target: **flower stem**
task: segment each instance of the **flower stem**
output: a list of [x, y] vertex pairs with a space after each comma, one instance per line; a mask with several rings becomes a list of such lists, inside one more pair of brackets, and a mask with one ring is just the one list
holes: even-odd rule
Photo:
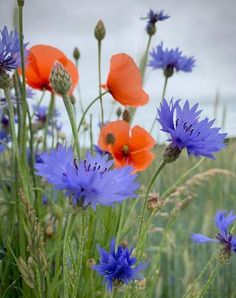
[[142, 78], [144, 79], [147, 63], [149, 49], [150, 47], [152, 36], [153, 35], [149, 35], [149, 36], [145, 52], [144, 52], [140, 65], [140, 70]]
[[104, 120], [104, 114], [102, 98], [101, 81], [101, 43], [102, 45], [101, 40], [98, 40], [98, 69], [99, 85], [99, 93], [100, 99], [101, 115], [101, 123], [103, 126]]
[[[77, 131], [78, 129], [78, 134], [79, 134], [81, 127], [83, 123], [84, 118], [88, 111], [95, 102], [99, 99], [100, 99], [100, 95], [96, 97], [88, 106], [85, 110], [83, 114], [79, 123], [78, 127]], [[106, 91], [102, 93], [101, 96], [102, 96], [108, 93], [110, 91]]]
[[[165, 78], [164, 85], [162, 93], [161, 102], [162, 102], [165, 97], [166, 90], [167, 86], [168, 78], [166, 75]], [[149, 132], [151, 134], [154, 128], [156, 121], [156, 120], [155, 118], [152, 124], [151, 128]]]
[[69, 256], [69, 247], [71, 244], [71, 238], [73, 229], [77, 214], [73, 212], [70, 216], [68, 220], [65, 232], [63, 247], [63, 272], [64, 290], [64, 295], [63, 297], [67, 298], [71, 297], [69, 296], [70, 288], [70, 283], [68, 273], [68, 266], [67, 259]]
[[47, 141], [48, 131], [49, 123], [53, 114], [54, 109], [55, 95], [54, 93], [51, 93], [51, 98], [49, 106], [44, 129], [44, 136], [43, 147], [43, 151], [45, 151], [47, 146]]
[[74, 139], [74, 143], [78, 157], [79, 159], [80, 157], [80, 150], [78, 134], [77, 129], [75, 117], [73, 107], [69, 96], [67, 95], [69, 94], [64, 94], [63, 96], [62, 94], [63, 101], [69, 118], [73, 135]]
[[21, 122], [22, 131], [21, 129], [22, 134], [20, 142], [21, 154], [22, 164], [25, 165], [26, 163], [26, 153], [27, 133], [26, 125], [27, 111], [26, 91], [25, 80], [25, 74], [24, 47], [23, 38], [24, 40], [23, 29], [23, 7], [22, 5], [18, 5], [19, 19], [19, 28], [20, 48], [21, 63], [22, 83], [21, 91], [22, 111], [22, 124]]
[[163, 161], [161, 163], [154, 173], [150, 182], [148, 186], [147, 187], [145, 198], [142, 210], [140, 225], [139, 230], [138, 239], [138, 243], [137, 245], [138, 249], [141, 245], [143, 236], [143, 228], [145, 213], [148, 200], [148, 197], [151, 189], [158, 176], [165, 166], [167, 162]]

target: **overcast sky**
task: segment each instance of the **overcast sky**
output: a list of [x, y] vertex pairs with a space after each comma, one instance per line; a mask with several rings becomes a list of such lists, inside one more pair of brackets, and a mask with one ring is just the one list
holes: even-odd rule
[[[189, 98], [203, 103], [214, 98], [217, 89], [219, 89], [223, 100], [236, 98], [236, 0], [200, 0], [196, 1], [184, 0], [103, 0], [97, 1], [88, 0], [84, 1], [76, 0], [25, 0], [24, 18], [25, 40], [32, 45], [41, 43], [55, 46], [59, 48], [71, 57], [75, 45], [81, 50], [80, 73], [80, 84], [84, 100], [88, 101], [97, 95], [97, 45], [93, 35], [94, 26], [99, 19], [103, 20], [106, 26], [107, 34], [103, 43], [102, 56], [103, 81], [106, 81], [107, 72], [109, 68], [109, 60], [112, 54], [123, 52], [130, 54], [138, 63], [147, 41], [147, 35], [145, 31], [146, 22], [139, 19], [145, 16], [150, 8], [157, 10], [164, 9], [172, 18], [158, 23], [158, 30], [152, 42], [152, 46], [156, 46], [162, 40], [167, 47], [180, 47], [184, 54], [196, 57], [196, 67], [192, 73], [177, 73], [170, 80], [167, 93], [168, 97]], [[145, 87], [151, 98], [151, 102], [148, 108], [144, 108], [140, 111], [150, 111], [150, 107], [155, 107], [160, 99], [163, 83], [162, 71], [153, 71], [149, 69], [147, 73]], [[0, 0], [0, 29], [5, 25], [12, 27], [12, 13], [16, 0]]]

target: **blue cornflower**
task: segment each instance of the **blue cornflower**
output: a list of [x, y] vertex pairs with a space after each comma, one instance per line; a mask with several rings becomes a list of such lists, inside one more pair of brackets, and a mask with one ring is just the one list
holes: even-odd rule
[[3, 129], [0, 129], [0, 153], [4, 152], [7, 147], [7, 145], [11, 140], [11, 138], [8, 132]]
[[35, 91], [31, 88], [27, 87], [26, 90], [26, 96], [29, 100], [30, 99], [34, 98], [35, 94]]
[[181, 109], [180, 103], [179, 105], [180, 100], [175, 101], [174, 103], [172, 99], [169, 105], [165, 99], [164, 99], [159, 109], [157, 109], [157, 116], [156, 120], [161, 124], [162, 130], [170, 135], [169, 141], [171, 142], [171, 147], [176, 150], [180, 152], [183, 148], [187, 148], [188, 155], [201, 156], [205, 156], [214, 159], [213, 153], [219, 151], [225, 147], [224, 140], [227, 134], [225, 133], [219, 133], [220, 128], [214, 128], [212, 127], [214, 120], [210, 121], [206, 118], [200, 121], [199, 116], [202, 111], [198, 109], [198, 104], [195, 104], [191, 109], [187, 99]]
[[163, 43], [162, 43], [155, 48], [151, 53], [150, 51], [150, 56], [152, 57], [152, 61], [151, 59], [148, 65], [154, 69], [162, 68], [164, 71], [165, 76], [170, 77], [173, 73], [175, 69], [177, 71], [192, 72], [192, 70], [195, 65], [195, 58], [193, 57], [189, 57], [183, 56], [181, 51], [180, 51], [178, 47], [175, 49], [171, 49], [170, 51], [167, 47], [164, 51], [163, 47]]
[[162, 10], [155, 12], [154, 10], [150, 9], [147, 15], [147, 16], [142, 18], [143, 20], [147, 20], [147, 24], [146, 29], [147, 33], [151, 35], [155, 34], [156, 30], [155, 24], [159, 21], [162, 21], [168, 19], [170, 16], [165, 13], [164, 10]]
[[219, 231], [219, 233], [215, 235], [216, 239], [210, 238], [202, 234], [192, 234], [191, 238], [193, 242], [200, 244], [211, 242], [218, 243], [224, 246], [223, 250], [224, 254], [229, 256], [232, 252], [236, 252], [236, 237], [231, 234], [229, 228], [229, 227], [236, 219], [236, 215], [232, 212], [234, 211], [225, 211], [219, 210], [216, 212], [215, 219], [215, 224]]
[[108, 252], [99, 246], [98, 248], [100, 256], [100, 264], [92, 266], [92, 269], [96, 270], [100, 275], [104, 277], [104, 281], [107, 285], [107, 288], [110, 292], [114, 286], [118, 286], [123, 284], [127, 284], [134, 280], [143, 279], [143, 275], [139, 271], [145, 269], [146, 265], [140, 264], [134, 265], [138, 262], [136, 258], [131, 256], [134, 249], [130, 249], [130, 250], [122, 245], [118, 245], [117, 251], [115, 247], [115, 239], [112, 239], [110, 243], [110, 251]]
[[106, 205], [113, 205], [114, 202], [120, 202], [129, 197], [136, 197], [135, 192], [139, 186], [139, 184], [135, 182], [136, 175], [132, 174], [134, 168], [127, 166], [117, 169], [110, 169], [114, 161], [109, 160], [107, 155], [103, 156], [99, 154], [93, 156], [89, 153], [86, 154], [86, 158], [77, 163], [75, 157], [74, 159], [72, 148], [67, 149], [60, 144], [57, 148], [49, 153], [43, 153], [41, 156], [43, 163], [37, 163], [35, 166], [38, 175], [42, 176], [50, 183], [54, 185], [56, 189], [65, 190], [66, 195], [70, 196], [72, 205], [79, 205], [84, 209], [90, 205], [95, 210], [97, 204]]
[[[34, 114], [38, 121], [42, 122], [46, 122], [48, 111], [48, 106], [44, 105], [33, 105]], [[60, 112], [56, 109], [54, 109], [53, 113], [53, 117], [55, 117], [55, 118], [60, 116]]]
[[[18, 33], [16, 31], [12, 31], [9, 33], [7, 28], [6, 25], [2, 31], [0, 31], [1, 36], [0, 37], [0, 70], [9, 71], [13, 70], [19, 67], [21, 62], [20, 55], [20, 42]], [[24, 48], [26, 48], [27, 44], [24, 44]], [[25, 49], [25, 54], [26, 56], [27, 52]]]

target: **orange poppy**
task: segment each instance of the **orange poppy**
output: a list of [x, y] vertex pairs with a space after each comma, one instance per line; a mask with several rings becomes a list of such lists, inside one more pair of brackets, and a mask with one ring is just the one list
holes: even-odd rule
[[25, 71], [26, 79], [26, 83], [33, 88], [41, 90], [46, 89], [52, 91], [50, 84], [50, 75], [55, 62], [56, 61], [60, 62], [70, 74], [72, 81], [72, 86], [70, 92], [71, 95], [77, 83], [79, 78], [77, 69], [73, 62], [67, 58], [63, 52], [58, 49], [51, 46], [43, 45], [36, 45], [29, 50], [29, 54], [27, 58], [27, 62]]
[[129, 55], [121, 53], [123, 54], [117, 54], [112, 56], [110, 64], [110, 69], [107, 81], [108, 83], [101, 85], [110, 92], [114, 99], [121, 103], [122, 105], [129, 106], [135, 106], [133, 107], [144, 105], [148, 103], [149, 97], [147, 93], [143, 90], [142, 83], [142, 78], [139, 70], [133, 59]]
[[141, 127], [137, 125], [131, 129], [130, 125], [125, 121], [120, 120], [107, 123], [101, 130], [98, 143], [101, 149], [108, 152], [113, 156], [116, 166], [120, 167], [124, 166], [128, 164], [134, 166], [135, 172], [144, 170], [150, 165], [155, 156], [150, 150], [154, 147], [155, 141], [151, 135], [145, 130]]

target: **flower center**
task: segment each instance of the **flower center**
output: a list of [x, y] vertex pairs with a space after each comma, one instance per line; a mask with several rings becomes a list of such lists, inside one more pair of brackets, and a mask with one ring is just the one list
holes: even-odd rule
[[101, 165], [96, 162], [93, 165], [87, 162], [86, 158], [84, 161], [84, 168], [86, 172], [97, 171], [101, 174], [103, 174], [109, 170], [106, 166], [103, 170], [101, 167]]
[[129, 147], [126, 145], [124, 145], [122, 149], [122, 152], [125, 157], [129, 156], [130, 152]]

